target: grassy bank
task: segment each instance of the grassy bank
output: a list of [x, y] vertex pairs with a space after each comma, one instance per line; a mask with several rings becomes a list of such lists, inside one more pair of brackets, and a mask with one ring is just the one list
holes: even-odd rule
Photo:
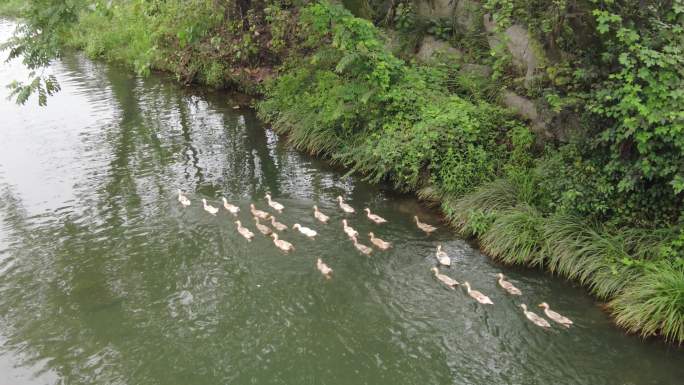
[[[301, 150], [324, 155], [373, 181], [388, 180], [400, 189], [417, 192], [422, 198], [439, 204], [451, 224], [464, 236], [476, 238], [485, 252], [503, 263], [536, 266], [584, 284], [600, 299], [608, 302], [608, 307], [619, 325], [644, 336], [661, 335], [668, 340], [681, 343], [684, 339], [684, 265], [677, 248], [681, 247], [682, 233], [680, 227], [667, 225], [638, 227], [621, 220], [601, 221], [576, 209], [575, 202], [582, 204], [580, 194], [567, 187], [579, 186], [596, 196], [590, 183], [597, 183], [589, 164], [572, 165], [581, 159], [581, 143], [573, 143], [552, 151], [535, 148], [536, 135], [504, 109], [469, 92], [469, 85], [442, 65], [427, 66], [401, 60], [389, 51], [384, 35], [368, 21], [355, 18], [341, 8], [323, 3], [303, 9], [300, 23], [307, 39], [301, 50], [312, 54], [291, 57], [280, 75], [271, 83], [259, 108], [260, 115]], [[609, 207], [610, 211], [618, 212], [620, 207]]]
[[[205, 0], [150, 2], [134, 0], [59, 8], [65, 22], [49, 37], [39, 33], [15, 42], [14, 47], [34, 48], [40, 39], [85, 50], [91, 56], [124, 63], [142, 75], [157, 68], [175, 74], [179, 81], [200, 83], [217, 88], [230, 87], [264, 96], [258, 106], [259, 115], [300, 150], [323, 156], [374, 182], [389, 181], [399, 190], [411, 191], [441, 207], [449, 223], [464, 236], [476, 239], [487, 254], [504, 263], [534, 266], [580, 282], [607, 305], [619, 326], [644, 336], [657, 335], [676, 343], [684, 342], [684, 234], [683, 195], [684, 145], [677, 87], [681, 82], [681, 61], [674, 43], [681, 31], [650, 36], [648, 31], [636, 30], [640, 39], [623, 40], [636, 24], [627, 17], [660, 17], [656, 14], [637, 15], [603, 4], [594, 11], [597, 44], [587, 45], [575, 69], [564, 63], [553, 66], [553, 79], [539, 78], [527, 89], [507, 72], [506, 59], [489, 53], [473, 36], [463, 35], [457, 41], [470, 48], [467, 59], [491, 65], [496, 70], [492, 76], [473, 76], [461, 70], [467, 66], [445, 55], [427, 63], [415, 60], [415, 31], [445, 37], [439, 21], [416, 23], [406, 2], [396, 9], [393, 25], [399, 33], [378, 27], [369, 20], [357, 18], [340, 6], [325, 2], [295, 2], [285, 1], [243, 2]], [[575, 110], [584, 129], [562, 140], [549, 138], [500, 104], [501, 93], [512, 88], [528, 96], [539, 92], [560, 107], [576, 102], [589, 107]], [[484, 2], [501, 29], [507, 26], [522, 6], [534, 8], [531, 0]], [[682, 13], [666, 12], [660, 25], [676, 24]], [[42, 25], [41, 15], [32, 15], [34, 25]], [[560, 80], [559, 70], [576, 80]], [[591, 67], [599, 57], [607, 62]]]
[[5, 0], [0, 2], [0, 16], [11, 17], [19, 17], [25, 9], [26, 2], [22, 0]]

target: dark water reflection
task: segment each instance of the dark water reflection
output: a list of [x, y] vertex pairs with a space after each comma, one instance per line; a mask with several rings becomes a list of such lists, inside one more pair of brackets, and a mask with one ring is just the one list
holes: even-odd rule
[[[235, 97], [184, 88], [162, 77], [138, 78], [121, 68], [92, 62], [79, 55], [69, 55], [50, 68], [62, 81], [63, 91], [44, 108], [18, 107], [3, 98], [0, 110], [0, 384], [550, 384], [675, 384], [684, 377], [684, 361], [679, 349], [621, 334], [582, 289], [537, 272], [499, 267], [444, 229], [429, 238], [417, 231], [409, 219], [416, 212], [431, 222], [439, 221], [435, 213], [420, 207], [414, 199], [370, 186], [289, 149], [247, 109], [234, 110]], [[198, 203], [203, 196], [218, 205], [221, 195], [242, 206], [241, 221], [254, 229], [246, 207], [253, 200], [263, 210], [267, 190], [287, 208], [278, 220], [317, 228], [320, 234], [315, 242], [288, 231], [282, 236], [294, 243], [298, 251], [285, 256], [260, 234], [251, 244], [238, 236], [229, 215], [208, 216]], [[344, 194], [357, 209], [368, 206], [391, 221], [379, 228], [358, 215], [350, 221], [363, 235], [371, 231], [396, 244], [394, 250], [367, 258], [358, 254], [343, 234], [333, 197]], [[577, 322], [572, 330], [539, 330], [524, 319], [514, 299], [501, 293], [493, 275], [502, 270], [523, 290], [525, 303], [535, 304], [545, 300]], [[445, 290], [430, 277], [431, 253], [442, 242], [457, 264], [448, 274], [489, 294], [497, 305], [485, 308], [474, 303], [460, 291]], [[3, 85], [27, 72], [16, 62], [1, 65], [0, 81]], [[313, 266], [319, 255], [335, 270], [334, 280], [325, 281]], [[332, 217], [332, 225], [315, 224], [310, 209], [315, 203]], [[189, 191], [194, 205], [181, 209], [174, 196], [177, 187]], [[11, 22], [0, 22], [0, 37], [11, 33]]]

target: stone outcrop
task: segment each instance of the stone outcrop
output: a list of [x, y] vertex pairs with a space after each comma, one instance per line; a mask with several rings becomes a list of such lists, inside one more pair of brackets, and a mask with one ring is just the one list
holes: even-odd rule
[[416, 13], [420, 16], [431, 18], [449, 18], [453, 15], [454, 9], [458, 0], [423, 0], [417, 3], [416, 9]]
[[424, 37], [416, 54], [417, 59], [423, 62], [428, 62], [440, 55], [450, 56], [456, 59], [462, 58], [462, 52], [452, 46], [446, 42], [438, 40], [432, 36], [428, 35]]
[[493, 71], [491, 67], [486, 65], [477, 64], [469, 63], [461, 65], [460, 72], [466, 74], [486, 78], [488, 78], [492, 76]]
[[476, 30], [478, 26], [479, 19], [478, 15], [482, 5], [478, 1], [472, 0], [458, 0], [454, 8], [453, 15], [455, 26], [462, 32], [472, 32]]
[[488, 41], [491, 49], [498, 50], [503, 46], [511, 56], [513, 65], [518, 69], [525, 79], [525, 85], [529, 86], [533, 79], [538, 68], [541, 64], [543, 60], [543, 56], [537, 42], [533, 40], [530, 33], [524, 26], [517, 24], [512, 25], [501, 32], [497, 31], [495, 23], [489, 14], [485, 14], [483, 23], [488, 34]]
[[517, 94], [507, 90], [502, 93], [502, 103], [507, 107], [523, 118], [530, 121], [530, 127], [532, 131], [541, 136], [547, 138], [551, 138], [554, 136], [548, 129], [548, 125], [549, 117], [541, 113], [533, 101]]

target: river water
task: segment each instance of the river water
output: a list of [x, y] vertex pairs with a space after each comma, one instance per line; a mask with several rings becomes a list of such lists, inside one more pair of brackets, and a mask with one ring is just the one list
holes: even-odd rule
[[[538, 271], [500, 267], [442, 226], [437, 213], [421, 206], [414, 198], [373, 186], [290, 149], [247, 108], [232, 108], [245, 101], [236, 96], [184, 87], [161, 75], [141, 79], [125, 69], [70, 54], [47, 69], [58, 77], [64, 89], [41, 109], [34, 100], [22, 107], [0, 98], [0, 385], [53, 384], [495, 384], [676, 384], [684, 378], [683, 351], [654, 339], [645, 341], [616, 329], [601, 308], [581, 287]], [[320, 232], [315, 241], [289, 230], [280, 235], [297, 247], [295, 253], [283, 254], [261, 233], [249, 244], [236, 233], [233, 217], [224, 211], [213, 217], [201, 208], [201, 197], [218, 206], [222, 195], [241, 207], [240, 220], [256, 232], [248, 210], [250, 201], [265, 210], [264, 194], [268, 191], [287, 208], [277, 219], [289, 225], [298, 222]], [[460, 289], [449, 291], [430, 275], [435, 246], [441, 243], [456, 263], [445, 273], [491, 296], [495, 306], [478, 305]], [[517, 304], [535, 305], [544, 301], [576, 322], [573, 328], [543, 330], [526, 320]], [[367, 257], [358, 253], [342, 231], [340, 220], [347, 217], [366, 245], [369, 230], [394, 243], [394, 249]], [[343, 215], [333, 199], [340, 194], [359, 210], [367, 206], [390, 221], [385, 225], [373, 225], [362, 215]], [[0, 64], [0, 84], [23, 78], [28, 71], [17, 61]], [[506, 295], [496, 284], [495, 273], [503, 272], [524, 292], [522, 298]], [[442, 228], [429, 237], [417, 230], [411, 219], [414, 214]], [[314, 266], [318, 256], [334, 269], [333, 279], [326, 281]], [[315, 203], [332, 218], [329, 225], [315, 223], [311, 208]], [[175, 198], [177, 187], [187, 191], [193, 205], [183, 209]], [[0, 41], [12, 34], [13, 22], [0, 21]]]

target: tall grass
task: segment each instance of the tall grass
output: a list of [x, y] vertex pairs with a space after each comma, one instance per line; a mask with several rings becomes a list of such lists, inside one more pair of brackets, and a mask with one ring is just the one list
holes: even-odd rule
[[622, 244], [614, 238], [601, 233], [594, 228], [575, 217], [564, 215], [549, 218], [545, 227], [543, 236], [547, 241], [547, 254], [546, 263], [549, 270], [588, 285], [599, 298], [608, 298], [618, 292], [626, 283], [623, 269], [618, 269], [618, 261], [630, 257], [625, 251]]
[[667, 340], [680, 343], [684, 342], [684, 267], [668, 261], [661, 261], [636, 280], [630, 282], [629, 286], [609, 304], [615, 317], [617, 324], [632, 332], [645, 336], [660, 334]]
[[501, 212], [490, 227], [480, 238], [480, 242], [484, 251], [493, 257], [505, 263], [512, 264], [538, 264], [542, 262], [542, 258], [544, 246], [544, 240], [541, 236], [544, 225], [544, 219], [537, 210], [529, 206], [523, 205]]
[[485, 184], [477, 188], [472, 192], [460, 198], [455, 198], [447, 196], [443, 197], [443, 202], [442, 207], [446, 215], [449, 222], [460, 232], [466, 236], [475, 236], [483, 233], [485, 229], [478, 226], [473, 226], [473, 221], [476, 217], [483, 218], [493, 218], [496, 212], [507, 210], [515, 206], [517, 202], [517, 187], [504, 177]]
[[608, 229], [599, 224], [589, 223], [578, 217], [566, 214], [544, 215], [526, 203], [522, 190], [529, 190], [529, 186], [521, 187], [511, 180], [500, 179], [482, 186], [460, 199], [450, 200], [444, 196], [443, 204], [451, 222], [465, 235], [477, 237], [483, 250], [495, 259], [511, 264], [542, 265], [551, 272], [577, 281], [588, 287], [597, 298], [607, 300], [618, 325], [641, 335], [661, 334], [668, 340], [680, 343], [684, 342], [684, 267], [661, 258], [660, 251], [675, 235], [675, 231], [634, 228]]

